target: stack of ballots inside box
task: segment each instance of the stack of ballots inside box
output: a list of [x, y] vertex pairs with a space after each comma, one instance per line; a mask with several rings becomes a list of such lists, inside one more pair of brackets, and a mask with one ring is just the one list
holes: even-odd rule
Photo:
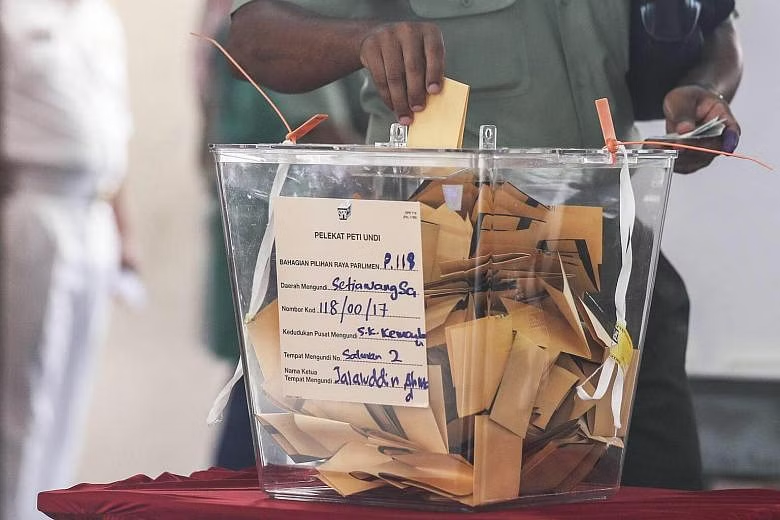
[[543, 494], [560, 493], [614, 486], [631, 403], [639, 355], [627, 357], [619, 421], [615, 421], [609, 390], [601, 399], [583, 400], [575, 390], [580, 385], [587, 395], [595, 390], [591, 377], [610, 356], [615, 322], [593, 303], [591, 296], [601, 291], [604, 216], [601, 206], [545, 205], [508, 181], [484, 182], [472, 170], [423, 182], [409, 200], [420, 204], [427, 360], [428, 407], [292, 398], [284, 392], [281, 358], [278, 302], [273, 301], [245, 320], [247, 334], [263, 374], [258, 390], [281, 411], [255, 414], [257, 422], [295, 463], [313, 463], [319, 479], [342, 496], [357, 496], [380, 489], [477, 506]]

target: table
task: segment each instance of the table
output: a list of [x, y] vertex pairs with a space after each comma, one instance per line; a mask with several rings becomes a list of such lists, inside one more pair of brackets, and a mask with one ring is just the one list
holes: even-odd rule
[[215, 468], [194, 473], [188, 477], [165, 473], [154, 479], [140, 475], [112, 484], [81, 484], [69, 489], [43, 492], [39, 495], [38, 508], [52, 518], [64, 520], [137, 520], [144, 519], [177, 520], [245, 519], [260, 520], [295, 520], [312, 518], [319, 520], [398, 520], [400, 515], [405, 520], [433, 520], [459, 517], [470, 520], [558, 520], [651, 519], [668, 520], [676, 518], [697, 519], [761, 520], [780, 519], [780, 491], [761, 489], [745, 489], [693, 492], [640, 488], [621, 488], [611, 500], [593, 502], [464, 514], [423, 512], [410, 510], [399, 511], [391, 509], [276, 500], [268, 497], [260, 489], [256, 473], [252, 470], [238, 472]]

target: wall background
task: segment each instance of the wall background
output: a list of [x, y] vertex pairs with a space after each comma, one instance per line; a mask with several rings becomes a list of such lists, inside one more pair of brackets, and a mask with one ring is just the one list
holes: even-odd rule
[[201, 44], [188, 33], [199, 28], [201, 1], [169, 0], [162, 2], [112, 0], [124, 22], [128, 44], [132, 104], [136, 130], [130, 147], [129, 205], [142, 256], [142, 273], [148, 292], [148, 304], [140, 311], [117, 306], [97, 374], [92, 408], [78, 477], [79, 481], [113, 481], [137, 473], [153, 475], [166, 471], [186, 474], [210, 465], [216, 429], [206, 426], [206, 413], [231, 369], [218, 362], [205, 348], [201, 332], [202, 290], [205, 249], [206, 182], [198, 162], [199, 122], [191, 65], [194, 46]]

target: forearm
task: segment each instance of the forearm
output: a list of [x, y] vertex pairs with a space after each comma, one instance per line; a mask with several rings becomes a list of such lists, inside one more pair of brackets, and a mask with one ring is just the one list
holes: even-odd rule
[[742, 52], [733, 18], [729, 18], [722, 23], [710, 34], [705, 38], [702, 60], [683, 78], [682, 85], [698, 84], [721, 94], [727, 101], [731, 101], [741, 80], [743, 65]]
[[128, 224], [126, 200], [126, 187], [124, 181], [123, 183], [111, 199], [111, 204], [119, 234], [122, 235], [128, 230]]
[[127, 204], [127, 192], [125, 183], [124, 182], [112, 199], [111, 204], [115, 219], [120, 244], [120, 264], [122, 269], [138, 270], [138, 255], [134, 235], [129, 220]]
[[228, 43], [228, 50], [256, 81], [279, 92], [294, 93], [305, 92], [327, 84], [361, 68], [360, 47], [364, 37], [380, 22], [335, 19], [323, 17], [292, 5], [274, 0], [257, 0], [244, 6], [234, 13]]

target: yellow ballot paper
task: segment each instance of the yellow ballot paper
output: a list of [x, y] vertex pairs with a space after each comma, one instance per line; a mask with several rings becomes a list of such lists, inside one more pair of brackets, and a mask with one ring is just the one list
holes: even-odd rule
[[522, 450], [523, 438], [504, 428], [486, 415], [476, 415], [475, 420], [474, 479], [474, 496], [476, 503], [483, 504], [513, 499], [519, 495], [522, 461]]
[[425, 109], [421, 112], [415, 113], [413, 122], [409, 127], [407, 146], [415, 148], [461, 148], [466, 116], [470, 86], [448, 78], [443, 79], [441, 93], [428, 96]]
[[502, 316], [490, 316], [483, 318], [469, 321], [446, 328], [445, 334], [453, 384], [455, 389], [458, 416], [463, 417], [477, 413], [488, 408], [492, 402], [501, 381], [513, 342], [512, 319]]

